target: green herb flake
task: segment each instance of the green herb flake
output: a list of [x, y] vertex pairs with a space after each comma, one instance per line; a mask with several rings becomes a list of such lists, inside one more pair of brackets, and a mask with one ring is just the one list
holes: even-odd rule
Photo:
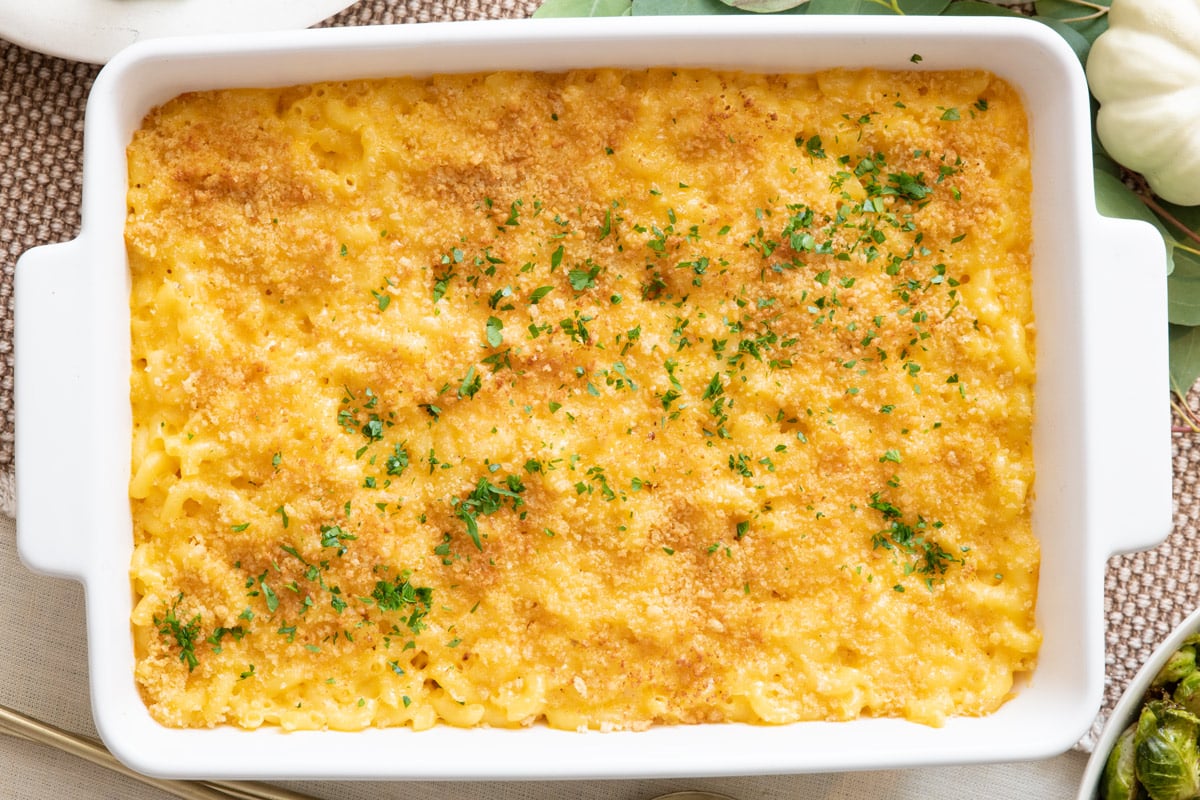
[[817, 159], [823, 159], [827, 157], [823, 147], [822, 138], [818, 135], [814, 135], [808, 139], [805, 145], [807, 151], [810, 156]]
[[568, 276], [569, 281], [573, 289], [580, 292], [596, 287], [595, 279], [601, 271], [601, 267], [589, 262], [586, 269], [573, 269], [569, 271]]
[[485, 335], [488, 345], [493, 348], [498, 347], [503, 343], [503, 337], [501, 332], [504, 326], [502, 320], [494, 316], [489, 316], [485, 325]]
[[410, 574], [406, 571], [398, 577], [390, 581], [385, 580], [377, 581], [371, 596], [379, 610], [386, 612], [401, 612], [407, 614], [404, 623], [412, 633], [419, 633], [426, 627], [425, 618], [431, 609], [433, 592], [432, 588], [414, 586], [410, 579]]
[[721, 381], [720, 373], [714, 373], [702, 396], [701, 400], [708, 400], [719, 396], [724, 393], [724, 388]]
[[267, 606], [268, 612], [272, 614], [278, 609], [279, 603], [278, 597], [272, 588], [263, 580], [265, 577], [265, 572], [258, 580], [259, 585]]
[[335, 548], [337, 557], [343, 556], [348, 550], [345, 542], [356, 540], [356, 536], [344, 530], [339, 525], [320, 525], [321, 546], [327, 548]]
[[432, 302], [435, 305], [444, 297], [449, 287], [450, 280], [456, 275], [453, 271], [448, 271], [435, 277], [432, 292]]
[[173, 639], [175, 645], [180, 650], [179, 659], [186, 664], [190, 673], [200, 663], [195, 653], [195, 643], [200, 634], [201, 616], [197, 614], [185, 623], [178, 616], [179, 606], [185, 597], [181, 591], [174, 599], [161, 618], [156, 615], [152, 620], [161, 637]]
[[402, 475], [404, 471], [409, 465], [410, 461], [409, 454], [403, 443], [398, 443], [393, 446], [393, 452], [389, 455], [385, 461], [385, 466], [387, 475], [392, 476], [397, 476]]
[[471, 399], [482, 388], [482, 381], [481, 376], [476, 372], [474, 364], [468, 370], [461, 382], [457, 390], [457, 397]]

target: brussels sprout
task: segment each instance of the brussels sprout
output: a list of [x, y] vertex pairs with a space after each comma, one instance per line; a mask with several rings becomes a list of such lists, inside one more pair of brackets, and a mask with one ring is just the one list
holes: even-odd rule
[[1200, 735], [1200, 718], [1185, 710], [1155, 699], [1145, 705], [1137, 722], [1134, 740], [1136, 754], [1135, 775], [1151, 800], [1193, 800], [1200, 795], [1200, 747], [1197, 740]]
[[1135, 777], [1135, 753], [1134, 739], [1137, 725], [1133, 723], [1121, 734], [1107, 760], [1100, 786], [1100, 800], [1136, 800], [1143, 796]]
[[1200, 715], [1200, 669], [1189, 674], [1180, 681], [1172, 693], [1172, 700], [1191, 713]]
[[1185, 645], [1175, 652], [1162, 667], [1151, 683], [1151, 690], [1157, 689], [1169, 684], [1176, 683], [1196, 671], [1196, 652], [1193, 645]]

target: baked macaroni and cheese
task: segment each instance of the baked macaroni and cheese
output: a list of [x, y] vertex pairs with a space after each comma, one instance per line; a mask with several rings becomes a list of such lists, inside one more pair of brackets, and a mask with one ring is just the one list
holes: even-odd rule
[[127, 240], [131, 276], [135, 677], [153, 717], [167, 726], [272, 725], [293, 729], [547, 724], [562, 729], [638, 729], [657, 724], [901, 717], [925, 723], [994, 711], [1035, 663], [1038, 545], [1031, 531], [1034, 344], [1030, 260], [1030, 162], [1023, 105], [1013, 89], [987, 72], [830, 71], [809, 75], [761, 75], [691, 69], [560, 73], [490, 73], [187, 94], [153, 111], [130, 144]]

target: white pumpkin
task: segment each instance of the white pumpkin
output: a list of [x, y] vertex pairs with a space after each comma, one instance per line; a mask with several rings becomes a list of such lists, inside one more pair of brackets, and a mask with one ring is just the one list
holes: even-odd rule
[[1157, 195], [1179, 205], [1200, 205], [1200, 0], [1112, 0], [1108, 28], [1094, 43], [1087, 62], [1087, 77], [1092, 92], [1100, 103], [1096, 133], [1110, 156], [1125, 167], [1142, 174]]

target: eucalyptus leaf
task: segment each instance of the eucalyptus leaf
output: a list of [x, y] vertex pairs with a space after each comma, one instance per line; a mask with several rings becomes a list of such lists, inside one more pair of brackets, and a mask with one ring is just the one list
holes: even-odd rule
[[859, 14], [877, 15], [881, 14], [926, 15], [940, 15], [951, 5], [951, 0], [894, 0], [858, 0], [809, 0], [809, 14], [825, 14], [836, 15]]
[[[1035, 7], [1038, 17], [1053, 19], [1067, 23], [1090, 43], [1094, 43], [1095, 39], [1108, 28], [1108, 14], [1074, 0], [1037, 0]], [[1111, 0], [1087, 0], [1092, 4], [1107, 7], [1111, 4]]]
[[1008, 8], [977, 0], [965, 0], [961, 2], [955, 2], [950, 5], [943, 14], [943, 16], [995, 16], [1022, 17], [1020, 13]]
[[1176, 241], [1174, 237], [1162, 222], [1120, 178], [1104, 171], [1094, 170], [1094, 176], [1097, 211], [1106, 216], [1146, 221], [1155, 226], [1163, 237], [1167, 247], [1167, 274], [1171, 275], [1175, 268], [1173, 259]]
[[951, 0], [899, 0], [899, 6], [902, 12], [906, 15], [941, 15], [951, 4]]
[[1193, 234], [1200, 234], [1200, 206], [1190, 207], [1180, 206], [1155, 198], [1160, 210], [1155, 210], [1155, 215], [1174, 238], [1167, 238], [1169, 261], [1177, 262], [1181, 260], [1191, 263], [1200, 259], [1200, 242], [1177, 227], [1181, 225]]
[[[1181, 206], [1158, 199], [1158, 204], [1173, 217], [1194, 232], [1200, 233], [1200, 206]], [[1200, 243], [1196, 246], [1200, 247]]]
[[818, 15], [839, 15], [862, 14], [867, 15], [896, 14], [890, 3], [873, 0], [811, 0], [807, 6], [809, 14]]
[[1189, 326], [1169, 325], [1169, 354], [1171, 387], [1180, 397], [1184, 397], [1200, 377], [1200, 328]]
[[808, 2], [808, 0], [720, 0], [725, 4], [732, 7], [756, 13], [775, 13], [788, 10]]
[[1168, 299], [1168, 317], [1170, 324], [1195, 326], [1200, 325], [1200, 257], [1190, 252], [1177, 249], [1174, 254], [1175, 269], [1167, 278]]
[[1093, 151], [1093, 165], [1095, 170], [1108, 174], [1119, 180], [1122, 174], [1122, 167], [1104, 152]]
[[535, 18], [586, 17], [629, 16], [632, 10], [633, 0], [543, 0], [542, 5], [531, 15]]
[[[719, 0], [633, 0], [632, 16], [705, 15], [735, 15], [752, 13], [729, 6]], [[789, 14], [801, 14], [806, 12], [807, 4], [783, 12]]]
[[1036, 17], [1037, 21], [1049, 27], [1057, 33], [1065, 40], [1075, 53], [1081, 64], [1086, 65], [1088, 55], [1090, 51], [1092, 42], [1070, 24], [1051, 17]]

